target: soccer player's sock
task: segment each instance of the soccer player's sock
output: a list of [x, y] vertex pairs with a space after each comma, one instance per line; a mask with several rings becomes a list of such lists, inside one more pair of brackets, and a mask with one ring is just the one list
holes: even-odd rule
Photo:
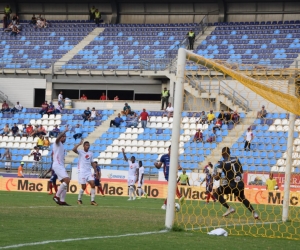
[[91, 201], [94, 201], [95, 199], [95, 188], [91, 188]]
[[164, 204], [165, 205], [167, 205], [167, 199], [165, 199]]
[[99, 185], [98, 190], [102, 193], [100, 194], [104, 195], [104, 193], [101, 185], [100, 187]]
[[225, 207], [228, 209], [229, 207], [224, 198], [222, 195], [219, 195], [218, 198], [219, 202]]
[[54, 185], [55, 192], [57, 193], [58, 189], [57, 190], [57, 185]]
[[134, 187], [132, 187], [132, 193], [134, 197], [136, 197], [136, 193]]
[[176, 194], [177, 198], [181, 198], [181, 194], [177, 186], [176, 189]]
[[85, 190], [81, 189], [80, 188], [78, 196], [78, 200], [81, 200], [82, 198], [82, 194], [83, 196], [84, 191]]
[[250, 203], [247, 199], [245, 199], [242, 201], [245, 207], [248, 208], [249, 211], [252, 212], [254, 211], [254, 209]]
[[140, 188], [138, 188], [139, 195], [141, 198], [142, 194], [142, 189]]
[[52, 182], [49, 183], [49, 188], [52, 193], [52, 189], [53, 187]]
[[66, 189], [64, 190], [63, 190], [60, 196], [60, 200], [61, 202], [65, 202], [66, 192], [67, 194], [67, 189]]
[[60, 185], [58, 190], [56, 194], [57, 197], [61, 197], [59, 196], [61, 195], [63, 191], [67, 189], [67, 184], [64, 182], [62, 182], [61, 185]]
[[133, 197], [132, 196], [132, 192], [133, 190], [131, 186], [129, 188], [129, 198]]
[[206, 202], [208, 203], [211, 196], [211, 194], [209, 192], [207, 195]]

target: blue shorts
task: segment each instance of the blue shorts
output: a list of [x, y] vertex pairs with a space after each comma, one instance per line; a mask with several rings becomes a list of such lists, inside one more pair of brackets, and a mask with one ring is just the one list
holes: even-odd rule
[[100, 180], [99, 179], [95, 179], [95, 186], [100, 186]]
[[58, 177], [57, 176], [56, 174], [55, 174], [51, 176], [50, 181], [51, 182], [55, 185], [56, 185], [56, 181]]

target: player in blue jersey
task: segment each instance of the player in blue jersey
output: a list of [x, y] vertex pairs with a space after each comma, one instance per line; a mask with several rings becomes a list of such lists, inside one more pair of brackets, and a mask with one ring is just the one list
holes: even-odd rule
[[210, 161], [209, 163], [208, 161], [208, 165], [204, 167], [203, 171], [206, 175], [204, 179], [200, 184], [200, 187], [205, 181], [206, 183], [206, 201], [207, 205], [209, 203], [209, 199], [212, 198], [215, 203], [216, 201], [215, 197], [211, 194], [213, 190], [213, 175], [212, 177], [213, 170], [213, 166]]
[[95, 183], [95, 187], [99, 188], [98, 189], [98, 192], [96, 193], [100, 193], [99, 192], [104, 196], [105, 196], [102, 188], [101, 181], [101, 170], [100, 166], [99, 166], [97, 161], [94, 161], [93, 163], [96, 167], [97, 172], [95, 174], [94, 172]]
[[49, 182], [50, 182], [49, 184], [49, 188], [50, 190], [48, 194], [51, 195], [53, 194], [53, 187], [55, 191], [56, 194], [57, 192], [57, 186], [56, 182], [57, 180], [57, 176], [55, 172], [52, 168], [52, 165], [49, 170], [48, 170], [44, 176], [45, 178], [49, 172], [51, 172], [51, 176]]
[[[169, 177], [170, 158], [171, 145], [170, 145], [168, 149], [168, 154], [165, 154], [161, 156], [160, 161], [155, 163], [154, 166], [158, 169], [160, 169], [163, 165], [163, 170], [166, 181], [168, 181]], [[184, 196], [181, 195], [179, 191], [178, 187], [176, 187], [176, 195], [180, 202], [182, 203], [184, 199]], [[161, 208], [165, 210], [166, 208], [167, 200], [166, 198], [163, 205]], [[178, 170], [180, 170], [182, 169], [178, 163]]]

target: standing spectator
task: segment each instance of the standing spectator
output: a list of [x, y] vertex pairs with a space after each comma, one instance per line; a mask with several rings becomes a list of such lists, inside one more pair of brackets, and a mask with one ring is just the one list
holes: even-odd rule
[[32, 136], [32, 135], [34, 131], [34, 130], [31, 124], [29, 123], [26, 129], [27, 138], [28, 136]]
[[146, 109], [143, 109], [143, 112], [140, 113], [139, 119], [141, 119], [141, 122], [142, 128], [146, 128], [147, 124], [147, 121], [150, 121], [150, 117], [148, 113], [147, 114]]
[[117, 127], [119, 127], [122, 121], [123, 123], [124, 121], [121, 117], [120, 112], [117, 117], [113, 120], [111, 120], [110, 125], [111, 128], [112, 126], [113, 125]]
[[36, 170], [36, 172], [38, 171], [40, 166], [40, 162], [42, 158], [41, 154], [39, 150], [39, 147], [35, 147], [37, 148], [30, 154], [33, 155], [34, 159], [33, 158], [32, 172], [33, 174]]
[[203, 134], [200, 129], [197, 129], [195, 134], [194, 137], [193, 142], [203, 142]]
[[48, 109], [48, 104], [46, 100], [42, 105], [42, 108], [40, 112], [38, 113], [42, 116], [41, 117], [43, 117], [43, 115], [47, 113]]
[[195, 34], [193, 30], [190, 30], [187, 34], [187, 35], [189, 41], [189, 45], [188, 49], [190, 50], [194, 50], [193, 46], [194, 44], [195, 38]]
[[211, 111], [210, 109], [210, 113], [207, 114], [207, 120], [208, 124], [212, 124], [210, 123], [214, 122], [215, 116], [212, 109]]
[[3, 30], [7, 28], [9, 23], [8, 20], [6, 13], [3, 18]]
[[257, 114], [257, 118], [266, 118], [267, 113], [267, 109], [266, 111], [265, 106], [262, 106], [262, 107], [261, 111], [258, 111]]
[[101, 14], [97, 8], [94, 13], [95, 17], [95, 24], [99, 27], [100, 20], [101, 16]]
[[10, 112], [11, 111], [9, 107], [9, 106], [6, 101], [3, 101], [2, 108], [1, 112], [3, 113], [6, 112]]
[[173, 117], [174, 108], [173, 108], [171, 103], [168, 103], [168, 105], [166, 109], [164, 110], [167, 111], [163, 114], [163, 118], [165, 116], [169, 117], [167, 118]]
[[45, 135], [47, 134], [47, 132], [45, 128], [44, 128], [42, 124], [40, 124], [37, 130], [36, 136]]
[[252, 132], [250, 126], [247, 130], [245, 138], [244, 150], [247, 151], [247, 150], [250, 151], [251, 143], [252, 139], [253, 141], [254, 136]]
[[96, 112], [95, 107], [93, 107], [91, 113], [90, 120], [94, 120], [96, 117], [97, 115], [98, 117], [97, 110]]
[[124, 115], [132, 114], [131, 113], [131, 107], [127, 104], [129, 103], [125, 103], [125, 105], [123, 109], [124, 110], [120, 112]]
[[132, 127], [132, 125], [135, 129], [138, 125], [138, 122], [139, 118], [138, 118], [136, 113], [134, 113], [134, 115], [129, 117], [130, 119], [131, 120], [127, 121], [127, 123], [126, 127]]
[[114, 101], [118, 101], [119, 99], [118, 95], [117, 97], [116, 95], [114, 98]]
[[167, 90], [166, 86], [162, 92], [161, 98], [162, 102], [161, 110], [164, 110], [164, 105], [166, 105], [166, 109], [169, 102], [169, 99], [170, 95], [169, 90]]
[[3, 136], [8, 136], [8, 135], [10, 132], [9, 124], [6, 124], [4, 128], [3, 129], [2, 133], [0, 134]]
[[7, 172], [9, 172], [11, 168], [11, 166], [12, 154], [8, 148], [7, 147], [1, 159], [3, 160], [5, 157], [6, 162], [5, 160], [5, 168]]
[[47, 136], [45, 136], [43, 147], [43, 150], [48, 150], [50, 148], [50, 144], [49, 137]]
[[100, 100], [107, 100], [107, 97], [104, 92], [103, 92], [101, 96], [100, 95]]
[[89, 11], [90, 17], [90, 19], [91, 21], [95, 19], [95, 13], [96, 9], [95, 6], [92, 6]]
[[224, 121], [225, 123], [226, 116], [223, 109], [222, 111], [221, 109], [221, 111], [217, 118], [221, 120], [223, 124]]
[[87, 107], [87, 108], [84, 112], [82, 116], [84, 120], [84, 122], [88, 120], [90, 120], [91, 114], [91, 110], [90, 112], [89, 107]]
[[39, 137], [37, 141], [37, 145], [36, 145], [39, 149], [43, 150], [44, 144], [44, 139], [43, 135], [39, 135]]
[[12, 136], [17, 137], [15, 136], [20, 136], [19, 129], [16, 123], [14, 123], [14, 127], [13, 125], [11, 129], [12, 133]]
[[24, 162], [21, 162], [19, 167], [18, 168], [18, 178], [24, 178], [23, 170]]
[[216, 131], [214, 128], [213, 130], [206, 141], [206, 142], [210, 142], [211, 143], [215, 141], [216, 141]]
[[49, 132], [49, 136], [52, 137], [57, 137], [60, 132], [60, 128], [59, 130], [58, 125], [54, 125], [54, 126], [53, 130]]
[[61, 90], [58, 96], [58, 100], [59, 104], [63, 107], [61, 108], [64, 108], [64, 104], [63, 93]]
[[87, 100], [87, 96], [84, 94], [81, 95], [83, 96], [79, 99], [83, 100]]
[[48, 118], [51, 114], [55, 114], [55, 107], [52, 102], [50, 102], [48, 108], [47, 112], [48, 116]]
[[277, 190], [278, 188], [276, 179], [273, 178], [273, 173], [270, 173], [269, 175], [269, 179], [267, 179], [266, 184], [266, 190], [272, 190], [270, 191], [274, 190]]
[[205, 112], [206, 111], [202, 111], [200, 115], [200, 119], [199, 117], [198, 121], [196, 121], [196, 124], [200, 123], [201, 124], [205, 124], [207, 121], [207, 116]]
[[234, 124], [234, 125], [238, 124], [240, 120], [240, 116], [238, 112], [236, 111], [235, 110], [232, 116], [232, 120]]
[[63, 107], [61, 103], [63, 102], [58, 102], [58, 103], [55, 108], [54, 115], [55, 113], [55, 116], [60, 113], [62, 113]]
[[75, 140], [82, 137], [82, 130], [79, 124], [77, 124], [75, 128], [75, 135], [74, 133], [73, 137]]
[[10, 19], [10, 15], [12, 12], [12, 11], [9, 5], [6, 5], [5, 9], [4, 7], [4, 13], [7, 17], [8, 21]]
[[34, 25], [34, 27], [37, 23], [37, 17], [36, 19], [35, 15], [34, 13], [29, 23], [29, 25]]
[[23, 108], [24, 107], [20, 104], [19, 103], [18, 101], [13, 109], [11, 109], [11, 111], [12, 113], [21, 112]]

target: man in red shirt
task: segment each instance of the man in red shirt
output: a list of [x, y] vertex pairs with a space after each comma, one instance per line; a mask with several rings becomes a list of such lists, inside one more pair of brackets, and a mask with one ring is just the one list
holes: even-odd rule
[[87, 100], [87, 96], [84, 94], [81, 95], [83, 96], [79, 99], [83, 100]]
[[139, 119], [141, 119], [141, 122], [142, 128], [146, 128], [147, 122], [148, 121], [150, 121], [150, 119], [149, 115], [146, 111], [146, 109], [143, 109], [143, 112], [140, 113]]
[[42, 105], [42, 108], [40, 112], [38, 113], [42, 116], [41, 117], [43, 117], [43, 115], [47, 113], [48, 109], [48, 104], [46, 100]]
[[100, 100], [107, 100], [107, 95], [106, 97], [105, 93], [102, 93], [101, 97], [100, 95]]
[[203, 133], [199, 130], [201, 129], [197, 129], [197, 130], [194, 136], [193, 142], [203, 142]]
[[6, 112], [10, 112], [10, 110], [9, 106], [6, 102], [5, 100], [2, 105], [2, 110], [1, 111], [2, 113]]
[[33, 132], [33, 128], [31, 124], [29, 123], [26, 129], [26, 132], [27, 136], [31, 136]]

